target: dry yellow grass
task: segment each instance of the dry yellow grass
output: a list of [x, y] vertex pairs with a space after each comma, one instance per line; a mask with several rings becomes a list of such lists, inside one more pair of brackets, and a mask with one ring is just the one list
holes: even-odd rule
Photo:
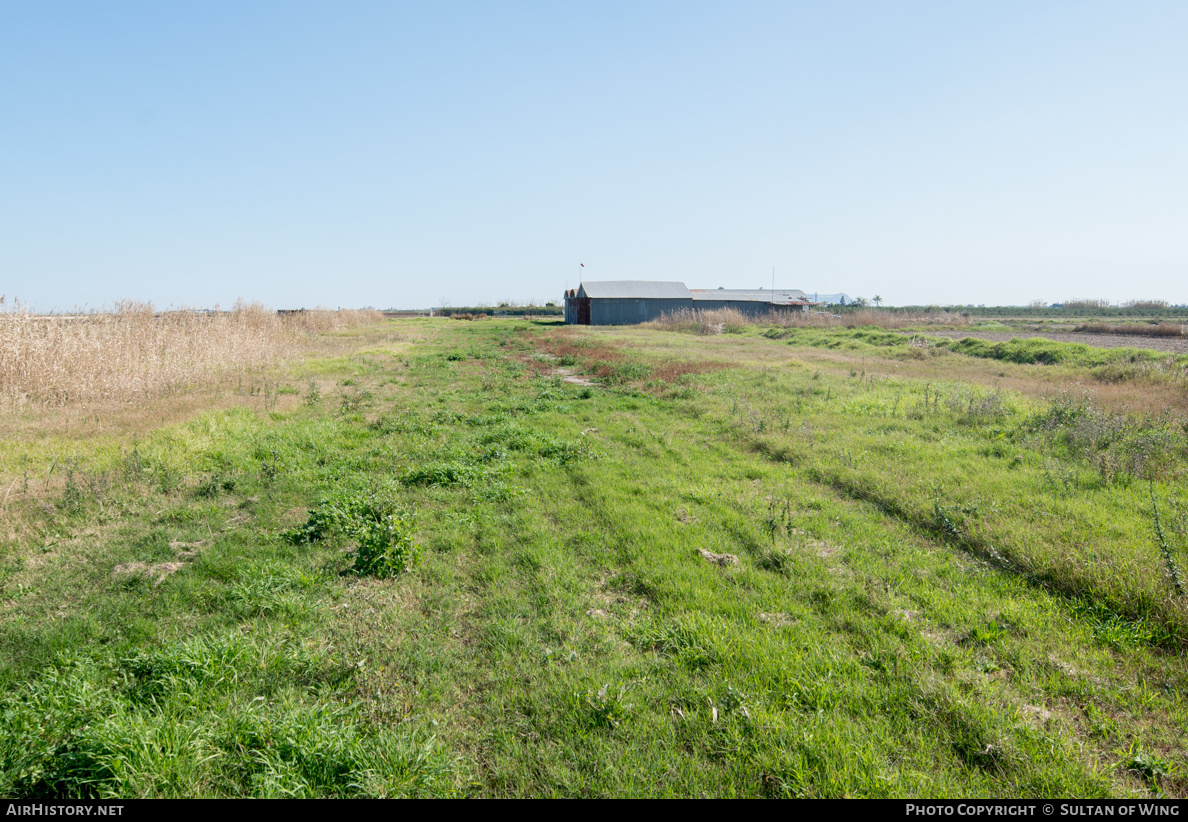
[[295, 330], [313, 334], [330, 332], [358, 326], [364, 324], [383, 320], [383, 312], [374, 309], [362, 310], [335, 310], [318, 308], [291, 313], [283, 316], [285, 324]]
[[759, 324], [787, 327], [837, 327], [854, 328], [868, 326], [884, 328], [899, 328], [924, 325], [961, 326], [969, 325], [970, 317], [960, 312], [940, 311], [936, 312], [920, 311], [904, 312], [873, 308], [864, 308], [856, 310], [847, 310], [839, 315], [826, 312], [811, 311], [807, 313], [793, 312], [772, 312], [769, 316], [753, 321]]
[[183, 311], [156, 312], [150, 304], [124, 300], [110, 313], [47, 317], [14, 310], [0, 312], [0, 406], [12, 410], [30, 407], [57, 407], [91, 402], [124, 403], [167, 396], [216, 379], [228, 373], [243, 372], [277, 363], [294, 354], [301, 337], [336, 330], [383, 318], [379, 312], [331, 311], [317, 310], [282, 316], [258, 304], [237, 303], [233, 310], [209, 312]]
[[681, 331], [707, 335], [712, 334], [738, 332], [749, 320], [738, 310], [730, 308], [711, 310], [698, 310], [682, 309], [662, 316], [643, 325], [670, 331]]

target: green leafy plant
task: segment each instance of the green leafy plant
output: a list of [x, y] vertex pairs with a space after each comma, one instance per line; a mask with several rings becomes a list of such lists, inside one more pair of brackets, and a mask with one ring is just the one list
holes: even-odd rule
[[1163, 528], [1158, 507], [1153, 484], [1150, 491], [1155, 532], [1160, 551], [1166, 568], [1169, 581], [1179, 597], [1184, 598], [1186, 594], [1185, 585], [1170, 544]]
[[1138, 743], [1134, 742], [1124, 752], [1124, 758], [1120, 764], [1124, 769], [1139, 775], [1152, 782], [1156, 782], [1163, 777], [1171, 775], [1176, 769], [1175, 764], [1157, 754], [1138, 748]]
[[385, 578], [395, 576], [409, 568], [419, 556], [420, 549], [412, 540], [410, 524], [404, 519], [394, 514], [386, 514], [377, 520], [363, 520], [356, 533], [357, 546], [354, 569], [357, 574]]
[[379, 495], [370, 493], [346, 493], [323, 499], [317, 508], [311, 510], [305, 523], [282, 534], [290, 543], [307, 544], [337, 536], [356, 541], [354, 570], [357, 574], [387, 578], [408, 569], [419, 558], [420, 548], [413, 542], [411, 522], [407, 516], [396, 511], [391, 501]]
[[608, 682], [596, 693], [587, 692], [584, 701], [590, 722], [593, 726], [613, 729], [617, 727], [632, 714], [634, 706], [625, 701], [625, 692], [621, 687], [615, 692], [610, 692]]
[[981, 644], [990, 644], [1005, 637], [1007, 633], [1005, 628], [997, 623], [997, 621], [991, 621], [984, 626], [975, 627], [971, 633], [970, 639]]

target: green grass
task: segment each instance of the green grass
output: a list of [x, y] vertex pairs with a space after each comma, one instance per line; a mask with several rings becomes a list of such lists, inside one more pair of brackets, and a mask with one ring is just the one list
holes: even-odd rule
[[1114, 382], [1157, 374], [1182, 382], [1188, 367], [1188, 357], [1172, 355], [1151, 350], [1130, 348], [1098, 348], [1078, 343], [1062, 342], [1039, 337], [993, 342], [968, 337], [956, 340], [929, 336], [928, 332], [912, 334], [875, 328], [837, 329], [807, 328], [771, 328], [761, 332], [768, 339], [787, 340], [789, 344], [870, 354], [887, 353], [879, 349], [892, 349], [898, 357], [919, 357], [925, 352], [935, 354], [949, 351], [971, 357], [1019, 364], [1058, 365], [1079, 369], [1102, 381]]
[[[12, 492], [20, 523], [0, 552], [0, 792], [44, 796], [1183, 796], [1187, 611], [1171, 570], [1188, 567], [1183, 498], [1186, 430], [1179, 419], [1108, 415], [1077, 394], [1044, 404], [957, 379], [922, 381], [876, 375], [874, 362], [892, 363], [911, 338], [867, 329], [732, 338], [748, 356], [709, 371], [672, 364], [723, 359], [714, 340], [644, 330], [557, 329], [520, 321], [457, 322], [417, 320], [423, 338], [397, 356], [345, 357], [295, 369], [331, 379], [285, 416], [238, 409], [210, 413], [89, 455], [80, 444], [68, 478]], [[872, 369], [827, 371], [793, 360], [803, 345], [849, 351]], [[576, 336], [563, 365], [602, 377], [596, 386], [568, 385], [549, 372], [559, 333]], [[733, 555], [737, 563], [709, 563], [699, 551]], [[1088, 372], [1095, 364], [1075, 358], [1058, 366]]]

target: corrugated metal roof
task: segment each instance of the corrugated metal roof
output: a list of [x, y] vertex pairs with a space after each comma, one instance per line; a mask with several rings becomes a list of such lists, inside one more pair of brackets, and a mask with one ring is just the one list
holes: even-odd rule
[[806, 300], [805, 292], [794, 289], [741, 289], [692, 289], [691, 294], [694, 300], [756, 301], [760, 302], [781, 303], [801, 302]]
[[652, 298], [667, 299], [690, 299], [690, 293], [683, 282], [643, 281], [583, 281], [580, 285], [586, 297], [608, 299]]

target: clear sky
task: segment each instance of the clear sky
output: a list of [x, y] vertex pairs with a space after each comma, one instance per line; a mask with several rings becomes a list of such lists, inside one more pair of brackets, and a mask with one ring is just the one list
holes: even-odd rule
[[461, 305], [502, 300], [552, 299], [586, 279], [680, 279], [691, 287], [746, 287], [777, 286], [882, 298], [889, 304], [1022, 304], [1032, 300], [1161, 298], [1188, 303], [1188, 2], [824, 2], [491, 1], [487, 2], [71, 2], [0, 0], [0, 291], [42, 310], [105, 306], [122, 297], [164, 306], [227, 306], [240, 297], [277, 307]]

